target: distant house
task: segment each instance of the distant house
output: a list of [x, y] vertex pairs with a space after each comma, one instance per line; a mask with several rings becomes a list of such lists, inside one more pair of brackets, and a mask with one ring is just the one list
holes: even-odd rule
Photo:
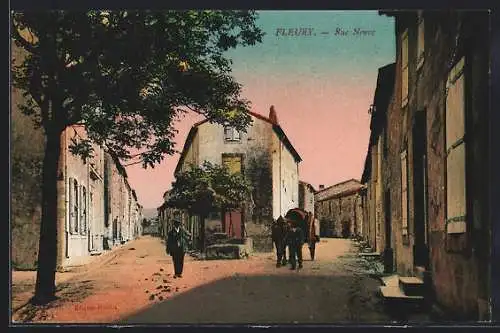
[[363, 213], [362, 209], [361, 192], [364, 187], [358, 180], [352, 179], [324, 188], [320, 185], [320, 189], [316, 192], [314, 197], [315, 205], [315, 214], [320, 223], [320, 235], [324, 237], [343, 237], [345, 238], [361, 234], [362, 230]]
[[316, 191], [312, 185], [306, 182], [300, 181], [299, 182], [299, 203], [298, 207], [306, 211], [310, 212], [314, 214], [315, 210], [314, 206], [315, 206], [314, 196]]
[[192, 127], [188, 135], [175, 172], [176, 173], [189, 168], [190, 164], [200, 165], [205, 161], [227, 165], [231, 172], [240, 172], [250, 180], [254, 187], [252, 197], [244, 209], [240, 211], [227, 212], [222, 215], [218, 212], [211, 214], [205, 223], [206, 232], [224, 232], [232, 237], [242, 239], [248, 237], [252, 238], [255, 250], [270, 250], [272, 246], [269, 228], [273, 220], [286, 213], [290, 209], [299, 206], [299, 173], [298, 168], [301, 158], [293, 146], [278, 122], [275, 110], [271, 106], [269, 118], [250, 111], [253, 121], [245, 133], [228, 126], [212, 123], [207, 120], [199, 122]]
[[159, 224], [159, 233], [162, 238], [166, 239], [167, 234], [173, 227], [173, 218], [176, 217], [180, 218], [182, 222], [184, 227], [191, 233], [191, 245], [196, 248], [200, 245], [200, 220], [199, 216], [190, 216], [186, 211], [168, 206], [167, 203], [169, 196], [169, 191], [165, 191], [163, 195], [164, 202], [161, 206], [157, 208], [157, 213]]

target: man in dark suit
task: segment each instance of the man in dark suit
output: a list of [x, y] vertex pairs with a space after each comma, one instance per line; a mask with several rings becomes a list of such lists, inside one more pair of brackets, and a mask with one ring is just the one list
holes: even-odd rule
[[302, 256], [302, 249], [304, 242], [305, 238], [303, 230], [298, 226], [298, 222], [292, 219], [288, 219], [287, 223], [290, 223], [291, 227], [287, 234], [287, 242], [289, 249], [291, 268], [289, 269], [295, 270], [297, 266], [296, 265], [298, 260], [298, 269], [302, 269], [303, 265], [302, 264], [303, 259]]
[[182, 277], [183, 268], [185, 252], [187, 251], [189, 240], [191, 234], [181, 226], [181, 221], [178, 217], [174, 217], [173, 222], [174, 226], [172, 230], [168, 233], [166, 244], [166, 252], [172, 256], [174, 267], [174, 278], [178, 278]]

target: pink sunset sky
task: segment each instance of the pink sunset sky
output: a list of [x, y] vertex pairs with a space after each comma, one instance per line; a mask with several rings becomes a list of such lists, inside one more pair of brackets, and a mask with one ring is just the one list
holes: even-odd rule
[[[299, 168], [300, 180], [311, 183], [317, 190], [320, 184], [329, 186], [351, 178], [360, 179], [363, 170], [370, 131], [368, 110], [372, 102], [379, 68], [394, 61], [394, 34], [393, 21], [374, 12], [302, 12], [262, 12], [258, 22], [266, 33], [263, 43], [250, 49], [235, 51], [231, 56], [234, 62], [233, 76], [243, 85], [243, 96], [251, 101], [253, 112], [268, 116], [271, 104], [275, 106], [279, 123], [302, 158]], [[127, 167], [130, 185], [136, 190], [139, 201], [146, 209], [161, 206], [163, 193], [170, 188], [174, 178], [173, 173], [180, 154], [165, 157], [164, 161], [153, 169], [144, 169], [138, 164]], [[305, 36], [280, 40], [275, 34], [276, 27], [296, 26], [293, 15], [300, 15], [300, 26], [310, 26], [316, 30], [335, 29], [336, 25], [357, 26], [357, 22], [363, 22], [362, 28], [370, 28], [379, 33], [373, 37], [367, 37], [363, 40], [345, 37], [341, 40], [335, 36], [304, 40]], [[181, 150], [191, 125], [203, 118], [198, 115], [190, 114], [177, 123], [176, 149]], [[316, 48], [319, 52], [311, 52], [311, 48]]]

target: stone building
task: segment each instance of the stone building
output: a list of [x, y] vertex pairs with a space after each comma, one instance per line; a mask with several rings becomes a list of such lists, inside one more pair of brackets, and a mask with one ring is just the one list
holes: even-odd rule
[[125, 169], [117, 158], [106, 152], [105, 157], [105, 172], [104, 174], [106, 194], [105, 198], [106, 216], [105, 220], [106, 234], [106, 245], [108, 249], [130, 240], [140, 235], [139, 230], [141, 229], [142, 213], [142, 208], [137, 201], [135, 193], [129, 184], [127, 174]]
[[87, 138], [84, 127], [80, 125], [74, 125], [66, 128], [61, 135], [60, 175], [58, 179], [59, 201], [59, 210], [65, 212], [58, 215], [59, 221], [58, 266], [62, 267], [77, 264], [82, 258], [103, 250], [104, 228], [104, 184], [103, 180], [104, 166], [104, 150], [98, 146], [94, 146], [94, 156], [85, 161], [79, 156], [73, 155], [69, 150], [72, 140], [77, 141]]
[[298, 207], [313, 214], [315, 213], [314, 205], [315, 207], [314, 196], [316, 192], [316, 191], [312, 185], [308, 183], [301, 181], [299, 181], [299, 203]]
[[281, 215], [283, 216], [289, 209], [299, 207], [299, 172], [298, 168], [301, 158], [289, 140], [278, 122], [275, 110], [271, 107], [269, 118], [250, 111], [253, 120], [246, 133], [238, 131], [231, 127], [210, 123], [207, 119], [194, 125], [189, 133], [175, 171], [176, 173], [189, 167], [190, 164], [199, 165], [206, 161], [218, 164], [226, 164], [232, 172], [242, 172], [251, 182], [254, 188], [249, 203], [243, 211], [228, 212], [222, 216], [217, 212], [212, 213], [205, 222], [206, 232], [229, 232], [231, 237], [242, 239], [248, 237], [252, 238], [255, 250], [272, 250], [272, 243], [270, 237], [270, 224]]
[[[78, 141], [87, 138], [84, 125], [75, 125], [66, 127], [61, 136], [60, 174], [58, 181], [58, 189], [59, 193], [58, 206], [58, 267], [62, 268], [83, 263], [87, 260], [90, 255], [96, 254], [139, 236], [140, 229], [136, 226], [141, 224], [142, 208], [137, 201], [136, 195], [127, 182], [125, 170], [116, 158], [112, 158], [101, 146], [93, 145], [94, 152], [93, 157], [84, 161], [81, 157], [72, 154], [69, 147], [73, 141]], [[116, 231], [109, 226], [110, 218], [119, 217]], [[113, 178], [108, 174], [114, 171]]]
[[316, 192], [314, 197], [315, 205], [315, 214], [320, 223], [320, 236], [325, 237], [343, 237], [345, 238], [359, 235], [362, 231], [363, 211], [362, 212], [361, 190], [365, 187], [357, 180], [351, 179], [328, 187], [320, 186], [320, 190]]
[[[387, 111], [393, 95], [393, 91], [395, 70], [395, 63], [384, 66], [379, 69], [373, 103], [369, 111], [371, 115], [370, 128], [371, 131], [369, 140], [368, 149], [361, 181], [367, 187], [362, 194], [363, 198], [364, 220], [364, 230], [363, 237], [369, 244], [374, 251], [382, 254], [383, 250], [385, 256], [391, 256], [393, 247], [391, 233], [391, 222], [390, 214], [392, 210], [397, 208], [390, 206], [390, 195], [391, 187], [389, 183], [395, 171], [391, 169], [391, 162], [388, 158], [388, 135], [397, 135], [391, 131], [398, 130], [387, 127]], [[398, 116], [396, 115], [390, 114], [390, 116]]]
[[[364, 179], [382, 178], [384, 183], [379, 198], [386, 213], [377, 214], [385, 221], [376, 231], [377, 249], [392, 246], [394, 254], [389, 265], [401, 276], [414, 276], [422, 278], [427, 291], [425, 295], [459, 320], [487, 320], [490, 316], [491, 223], [489, 219], [489, 163], [488, 122], [489, 20], [487, 11], [385, 11], [381, 13], [395, 18], [396, 32], [396, 59], [394, 89], [386, 111], [377, 109], [373, 112], [388, 112], [374, 136], [383, 144], [377, 146], [377, 152], [387, 150], [384, 159], [371, 164], [372, 168]], [[367, 202], [373, 216], [373, 205], [377, 206], [376, 195], [368, 193]], [[390, 230], [384, 230], [383, 226], [389, 226]], [[383, 169], [374, 169], [375, 164]]]

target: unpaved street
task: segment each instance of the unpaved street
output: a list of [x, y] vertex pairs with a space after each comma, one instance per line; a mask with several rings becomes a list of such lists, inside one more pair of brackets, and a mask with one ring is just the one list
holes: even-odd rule
[[390, 319], [383, 312], [380, 300], [375, 294], [380, 282], [366, 275], [355, 260], [351, 241], [342, 239], [324, 239], [318, 244], [316, 260], [310, 262], [308, 250], [304, 247], [304, 269], [292, 272], [288, 267], [275, 268], [275, 256], [271, 253], [255, 254], [246, 260], [220, 260], [202, 261], [187, 257], [182, 279], [172, 279], [173, 268], [170, 257], [166, 257], [161, 240], [150, 237], [143, 237], [124, 246], [111, 262], [90, 271], [72, 275], [61, 283], [60, 299], [51, 306], [35, 313], [32, 308], [27, 307], [14, 316], [18, 320], [27, 319], [32, 322], [157, 323], [252, 323], [256, 324], [283, 323], [310, 323], [386, 322]]

